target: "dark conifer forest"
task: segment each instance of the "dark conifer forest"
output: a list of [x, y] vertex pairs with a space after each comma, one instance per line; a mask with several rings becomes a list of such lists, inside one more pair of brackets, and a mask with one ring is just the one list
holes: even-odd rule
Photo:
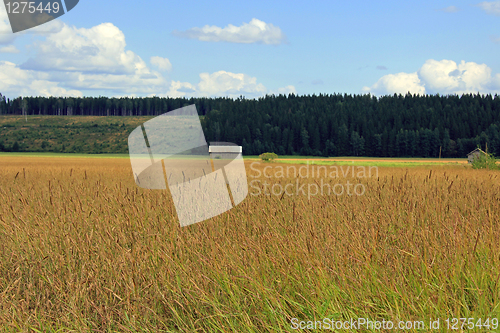
[[0, 94], [0, 115], [114, 116], [124, 117], [139, 116], [155, 116], [194, 103], [199, 113], [207, 141], [226, 141], [241, 144], [245, 155], [254, 155], [266, 152], [274, 152], [281, 155], [345, 156], [402, 157], [438, 157], [441, 150], [441, 157], [462, 157], [478, 146], [495, 154], [500, 154], [500, 96], [472, 94], [442, 96], [438, 95], [397, 95], [378, 97], [371, 95], [325, 94], [298, 96], [294, 94], [262, 97], [258, 99], [204, 98], [162, 98], [158, 97], [130, 98], [86, 97], [81, 98], [31, 97], [8, 99]]

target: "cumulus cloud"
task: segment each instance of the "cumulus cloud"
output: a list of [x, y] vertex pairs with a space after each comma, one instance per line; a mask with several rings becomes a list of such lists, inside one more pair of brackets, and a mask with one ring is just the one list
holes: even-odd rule
[[7, 45], [9, 46], [1, 47], [0, 48], [0, 53], [19, 53], [20, 51], [13, 45]]
[[218, 42], [243, 43], [281, 44], [286, 42], [286, 37], [279, 27], [277, 27], [270, 23], [266, 23], [260, 20], [254, 18], [248, 23], [243, 23], [240, 27], [230, 24], [224, 28], [206, 25], [201, 28], [195, 27], [183, 32], [175, 31], [172, 33], [177, 36], [186, 38], [197, 39], [201, 41]]
[[169, 88], [168, 92], [160, 95], [162, 97], [184, 97], [191, 94], [196, 93], [196, 86], [188, 82], [172, 81]]
[[207, 73], [201, 73], [200, 76], [201, 81], [198, 85], [198, 89], [199, 91], [208, 95], [219, 94], [238, 95], [242, 92], [252, 95], [260, 95], [266, 92], [266, 88], [260, 83], [256, 83], [257, 79], [255, 77], [251, 77], [245, 74], [237, 74], [224, 71], [219, 71], [211, 74]]
[[475, 5], [477, 6], [484, 10], [486, 13], [498, 16], [500, 16], [500, 1], [493, 1], [489, 2], [485, 1]]
[[[13, 34], [8, 17], [7, 12], [5, 11], [3, 6], [0, 6], [0, 45], [5, 45], [10, 44], [17, 38], [26, 34], [45, 35], [59, 32], [65, 24], [59, 20], [54, 20], [31, 29], [20, 32]], [[24, 16], [27, 18], [29, 16]]]
[[273, 94], [276, 95], [282, 94], [285, 95], [294, 94], [296, 95], [297, 93], [295, 87], [292, 85], [288, 85], [288, 86], [280, 88], [279, 88], [276, 90], [272, 90], [268, 93], [265, 93], [271, 95]]
[[[106, 90], [113, 94], [151, 94], [165, 89], [168, 85], [167, 80], [158, 72], [150, 69], [142, 59], [132, 51], [125, 49], [126, 45], [124, 33], [111, 23], [104, 23], [88, 29], [71, 27], [61, 22], [62, 26], [54, 32], [46, 35], [45, 40], [37, 42], [29, 47], [35, 51], [35, 55], [17, 68], [31, 75], [35, 73], [43, 74], [46, 80], [60, 84], [71, 91], [94, 90]], [[158, 57], [159, 63], [160, 67], [167, 64], [168, 59]], [[52, 87], [51, 92], [62, 94], [66, 93]], [[46, 90], [39, 93], [45, 94]]]
[[44, 41], [35, 43], [36, 56], [29, 59], [20, 67], [24, 69], [47, 71], [68, 71], [118, 74], [148, 73], [148, 69], [144, 61], [132, 51], [125, 50], [125, 37], [122, 31], [110, 23], [104, 23], [89, 29], [71, 27], [65, 24], [59, 32], [48, 34]]
[[45, 72], [23, 69], [10, 62], [0, 62], [0, 91], [6, 95], [17, 96], [21, 95], [26, 96], [83, 96], [82, 91], [105, 91], [115, 96], [151, 96], [155, 95], [165, 97], [213, 97], [220, 96], [236, 98], [242, 95], [248, 98], [260, 97], [269, 94], [283, 94], [296, 93], [295, 87], [288, 86], [274, 90], [269, 90], [261, 83], [257, 83], [257, 78], [241, 73], [233, 73], [225, 71], [220, 71], [212, 73], [201, 73], [199, 82], [195, 84], [181, 81], [168, 81], [158, 73], [149, 76], [133, 74], [99, 74], [72, 72]]
[[260, 97], [269, 94], [285, 94], [296, 93], [295, 87], [291, 85], [273, 90], [269, 90], [261, 83], [257, 83], [257, 78], [241, 73], [233, 73], [225, 71], [219, 71], [212, 73], [201, 73], [199, 83], [193, 84], [187, 82], [173, 81], [167, 93], [160, 96], [183, 97], [220, 96], [236, 98], [242, 95], [248, 98]]
[[420, 68], [419, 75], [425, 83], [427, 90], [434, 92], [451, 93], [455, 93], [476, 92], [485, 90], [491, 78], [491, 69], [484, 64], [479, 64], [472, 62], [466, 62], [462, 60], [458, 66], [454, 61], [448, 60], [444, 60], [438, 61], [430, 59]]
[[500, 73], [493, 76], [491, 69], [485, 64], [478, 64], [474, 62], [466, 62], [462, 60], [459, 64], [451, 60], [445, 60], [437, 61], [429, 58], [417, 72], [413, 73], [402, 73], [385, 75], [370, 87], [363, 87], [362, 92], [371, 92], [377, 95], [381, 95], [397, 93], [406, 94], [408, 91], [415, 94], [433, 94], [437, 93], [444, 94], [485, 93], [498, 93], [500, 90]]
[[420, 80], [417, 73], [399, 73], [397, 74], [389, 74], [384, 76], [378, 80], [375, 84], [370, 87], [365, 87], [361, 90], [366, 93], [369, 92], [378, 95], [390, 94], [391, 93], [405, 94], [409, 91], [416, 94], [425, 94], [425, 88], [421, 84]]
[[0, 5], [0, 45], [5, 44], [9, 44], [13, 42], [16, 36], [13, 34], [8, 19], [7, 12]]
[[14, 63], [6, 61], [0, 61], [0, 90], [4, 95], [19, 96], [84, 96], [79, 90], [69, 90], [59, 86], [58, 82], [51, 81], [46, 73], [41, 73], [22, 69], [15, 65]]
[[152, 65], [157, 66], [160, 70], [169, 71], [170, 71], [172, 67], [171, 63], [168, 58], [164, 58], [157, 56], [153, 56], [152, 58], [151, 56], [150, 62]]
[[296, 93], [295, 87], [291, 85], [273, 90], [268, 89], [261, 83], [257, 82], [257, 78], [241, 73], [233, 73], [225, 71], [220, 71], [212, 73], [201, 73], [199, 83], [176, 81], [168, 81], [158, 73], [146, 77], [135, 74], [99, 74], [72, 72], [46, 72], [23, 69], [10, 62], [0, 62], [0, 91], [6, 96], [84, 96], [83, 91], [105, 91], [114, 96], [138, 96], [187, 97], [215, 97], [219, 96], [236, 98], [242, 95], [248, 98], [260, 97], [269, 94], [285, 94]]
[[439, 11], [443, 11], [449, 13], [454, 13], [459, 11], [460, 9], [458, 7], [454, 6], [450, 6], [443, 8], [439, 9]]
[[[111, 23], [106, 23], [87, 29], [71, 27], [61, 22], [46, 23], [44, 30], [39, 27], [32, 29], [34, 33], [45, 34], [45, 40], [37, 42], [29, 47], [35, 52], [35, 56], [19, 66], [12, 63], [2, 63], [2, 74], [7, 75], [3, 78], [0, 90], [5, 94], [9, 92], [13, 95], [52, 95], [63, 96], [67, 95], [80, 96], [82, 90], [104, 90], [116, 95], [131, 94], [150, 94], [160, 91], [164, 91], [168, 85], [167, 80], [158, 72], [151, 70], [141, 58], [133, 52], [125, 49], [126, 45], [124, 33]], [[12, 44], [0, 49], [3, 52], [12, 52], [16, 50]], [[158, 58], [160, 67], [165, 66], [168, 59]]]
[[[160, 71], [152, 70], [136, 53], [126, 49], [125, 37], [122, 31], [110, 23], [101, 24], [88, 29], [71, 27], [62, 22], [55, 32], [46, 35], [44, 40], [36, 42], [30, 47], [36, 55], [20, 65], [9, 62], [0, 62], [0, 90], [3, 94], [15, 96], [23, 95], [62, 96], [83, 96], [82, 92], [97, 91], [116, 96], [137, 96], [152, 95], [178, 97], [222, 96], [237, 97], [241, 95], [251, 98], [275, 92], [268, 89], [254, 77], [245, 74], [222, 71], [211, 73], [201, 73], [199, 83], [193, 83], [167, 80], [160, 72], [170, 70], [172, 66], [167, 58], [156, 56], [150, 58], [150, 64], [157, 67]], [[2, 52], [15, 52], [16, 48], [12, 44], [0, 48]], [[294, 86], [288, 86], [275, 91], [295, 92]]]
[[[144, 75], [135, 73], [133, 74], [121, 74], [117, 75], [113, 74], [72, 73], [64, 73], [65, 77], [62, 79], [65, 85], [74, 89], [85, 90], [93, 90], [106, 91], [114, 95], [135, 95], [154, 94], [165, 89], [168, 85], [167, 81], [160, 73]], [[50, 76], [55, 80], [55, 75]]]

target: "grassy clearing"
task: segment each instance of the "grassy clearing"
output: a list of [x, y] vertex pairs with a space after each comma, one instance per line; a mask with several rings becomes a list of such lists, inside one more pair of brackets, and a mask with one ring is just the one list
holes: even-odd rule
[[[375, 166], [386, 167], [400, 167], [432, 166], [444, 165], [449, 166], [467, 166], [467, 159], [458, 159], [444, 158], [440, 159], [436, 158], [399, 158], [377, 157], [329, 157], [307, 156], [280, 156], [276, 161], [281, 163], [294, 164], [335, 165]], [[252, 160], [260, 160], [259, 156], [245, 156], [245, 159]]]
[[293, 160], [279, 159], [279, 163], [296, 164], [323, 165], [329, 166], [330, 165], [344, 165], [365, 166], [394, 167], [401, 168], [408, 167], [429, 166], [436, 167], [440, 166], [445, 167], [453, 166], [466, 167], [471, 167], [459, 162], [443, 162], [427, 161], [423, 158], [422, 161], [405, 161], [398, 158], [393, 159], [375, 160], [371, 161], [353, 160], [349, 161], [345, 160], [300, 160]]
[[[303, 165], [303, 164], [318, 165], [345, 165], [364, 166], [399, 167], [432, 166], [447, 166], [470, 167], [464, 163], [465, 159], [444, 159], [420, 158], [377, 158], [343, 157], [321, 158], [310, 156], [280, 156], [278, 162], [281, 163]], [[85, 158], [130, 158], [129, 153], [117, 154], [110, 153], [98, 154], [57, 153], [51, 152], [0, 152], [0, 157], [47, 157], [45, 158], [53, 157], [76, 158], [80, 157]], [[243, 156], [244, 160], [257, 161], [264, 163], [258, 156]], [[186, 158], [184, 155], [182, 158]]]
[[[48, 158], [0, 157], [0, 327], [5, 331], [38, 331], [175, 332], [290, 332], [292, 318], [307, 320], [366, 318], [373, 320], [425, 320], [441, 317], [441, 332], [448, 331], [442, 322], [446, 317], [500, 318], [500, 172], [452, 167], [379, 168], [379, 177], [364, 178], [342, 177], [321, 179], [332, 185], [349, 181], [366, 187], [365, 195], [319, 195], [308, 198], [303, 195], [264, 195], [263, 181], [282, 186], [296, 182], [297, 178], [256, 177], [247, 160], [248, 179], [263, 191], [257, 197], [254, 186], [243, 203], [218, 217], [184, 228], [179, 227], [174, 207], [168, 191], [150, 191], [135, 187], [128, 159]], [[298, 179], [301, 184], [315, 184], [320, 178]], [[262, 163], [257, 168], [284, 166], [289, 164]], [[482, 328], [481, 332], [496, 331]]]
[[[280, 155], [278, 160], [301, 160], [305, 159], [314, 160], [346, 161], [346, 160], [353, 161], [367, 161], [365, 160], [380, 161], [397, 160], [402, 162], [407, 161], [442, 162], [442, 163], [451, 162], [465, 162], [468, 160], [465, 158], [436, 158], [414, 157], [399, 157], [395, 158], [389, 157], [375, 157], [353, 156], [322, 157], [320, 156], [309, 156], [287, 155]], [[250, 158], [260, 159], [258, 155], [248, 155], [249, 159]]]

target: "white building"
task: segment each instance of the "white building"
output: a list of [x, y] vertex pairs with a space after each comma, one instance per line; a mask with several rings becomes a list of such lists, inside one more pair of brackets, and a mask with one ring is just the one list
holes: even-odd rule
[[218, 145], [210, 145], [209, 148], [209, 153], [211, 158], [214, 159], [234, 159], [241, 155], [242, 153], [242, 146], [238, 146]]

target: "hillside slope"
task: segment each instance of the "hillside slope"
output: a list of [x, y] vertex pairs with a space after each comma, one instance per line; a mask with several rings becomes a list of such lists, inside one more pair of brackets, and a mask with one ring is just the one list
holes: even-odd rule
[[128, 136], [133, 129], [153, 117], [117, 117], [79, 116], [30, 116], [26, 118], [19, 116], [0, 116], [0, 151], [54, 152], [83, 153], [128, 153], [127, 140]]

